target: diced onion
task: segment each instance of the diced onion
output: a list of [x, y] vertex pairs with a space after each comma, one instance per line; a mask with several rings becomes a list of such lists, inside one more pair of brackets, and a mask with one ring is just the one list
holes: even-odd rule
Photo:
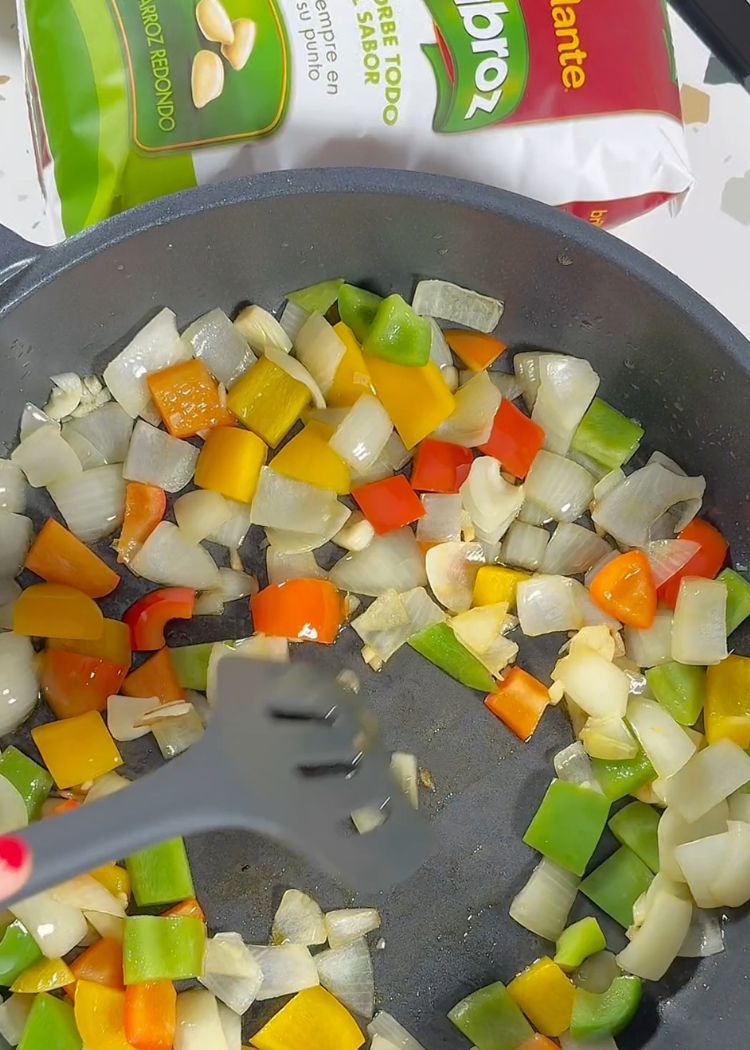
[[652, 627], [645, 629], [638, 629], [626, 626], [624, 630], [624, 637], [627, 655], [641, 668], [649, 668], [672, 661], [672, 610], [658, 608]]
[[258, 1002], [294, 993], [320, 984], [319, 979], [313, 958], [306, 946], [294, 944], [285, 944], [276, 946], [248, 946], [263, 973], [263, 981], [257, 996]]
[[461, 494], [426, 494], [420, 497], [426, 514], [418, 520], [416, 533], [418, 541], [422, 543], [441, 543], [449, 541], [459, 541], [461, 537], [463, 508]]
[[133, 428], [133, 420], [117, 403], [108, 403], [82, 418], [72, 420], [63, 426], [62, 436], [70, 441], [73, 434], [86, 440], [102, 458], [103, 463], [96, 465], [123, 463], [127, 454]]
[[674, 855], [697, 906], [701, 908], [713, 908], [720, 907], [722, 903], [715, 891], [718, 873], [726, 866], [728, 860], [730, 836], [728, 830], [718, 834], [681, 844], [675, 848]]
[[458, 372], [454, 365], [451, 351], [440, 327], [434, 319], [430, 317], [429, 321], [432, 333], [430, 356], [431, 361], [438, 367], [445, 382], [451, 392], [455, 392], [459, 382]]
[[266, 466], [262, 469], [252, 505], [252, 520], [256, 524], [274, 528], [285, 529], [292, 525], [296, 531], [303, 533], [317, 533], [324, 530], [332, 515], [337, 504], [336, 493], [282, 476]]
[[[661, 528], [660, 536], [670, 537], [675, 534], [681, 532], [699, 512], [702, 504], [702, 495], [684, 500], [668, 510], [654, 529], [655, 534]], [[686, 477], [686, 471], [673, 460], [657, 450], [653, 452], [648, 461], [647, 465], [654, 463], [659, 464], [680, 477]]]
[[671, 649], [672, 659], [680, 663], [701, 666], [717, 664], [727, 657], [726, 615], [727, 595], [726, 585], [720, 581], [691, 577], [682, 579], [675, 608], [672, 626]]
[[464, 507], [475, 527], [477, 539], [486, 543], [497, 543], [504, 535], [519, 513], [524, 500], [524, 485], [515, 486], [506, 481], [502, 476], [499, 462], [493, 457], [479, 457], [473, 461], [467, 480], [461, 485], [460, 491]]
[[390, 589], [375, 600], [351, 625], [363, 641], [385, 662], [415, 635], [444, 619], [444, 613], [430, 598], [424, 588], [418, 587], [400, 594]]
[[274, 316], [260, 306], [254, 305], [243, 309], [234, 321], [234, 326], [236, 330], [245, 340], [251, 349], [258, 354], [265, 353], [268, 348], [275, 348], [285, 353], [291, 351], [292, 345], [289, 337]]
[[547, 940], [556, 941], [566, 927], [580, 884], [580, 879], [546, 858], [537, 865], [525, 886], [512, 901], [509, 911], [510, 917], [521, 926]]
[[205, 591], [196, 598], [193, 610], [193, 615], [198, 616], [219, 616], [223, 614], [224, 610], [224, 601], [221, 592], [218, 588], [212, 588]]
[[[586, 959], [574, 974], [572, 979], [575, 986], [595, 994], [602, 994], [608, 990], [616, 977], [620, 976], [621, 972], [612, 953], [607, 951], [601, 951]], [[583, 1044], [568, 1042], [563, 1035], [562, 1040], [564, 1046], [569, 1047], [573, 1050], [578, 1050]], [[601, 1050], [617, 1049], [613, 1041], [601, 1042]], [[598, 1040], [594, 1045], [596, 1050], [600, 1050], [600, 1045]], [[593, 1050], [591, 1044], [586, 1043], [587, 1050]]]
[[742, 790], [732, 794], [728, 799], [729, 809], [728, 819], [741, 822], [750, 823], [750, 794]]
[[268, 580], [269, 584], [273, 585], [296, 579], [325, 578], [326, 572], [318, 565], [312, 552], [286, 553], [269, 546], [266, 552], [266, 563]]
[[251, 509], [250, 505], [227, 499], [231, 516], [219, 527], [207, 535], [206, 539], [232, 550], [237, 550], [242, 546], [251, 524]]
[[307, 946], [324, 944], [328, 940], [324, 915], [318, 904], [308, 895], [298, 890], [290, 889], [284, 893], [273, 921], [272, 932], [272, 940], [274, 944], [293, 943]]
[[200, 740], [204, 733], [204, 723], [192, 704], [180, 705], [181, 714], [175, 710], [175, 717], [169, 717], [168, 707], [173, 706], [177, 710], [178, 704], [173, 705], [162, 705], [161, 709], [152, 713], [152, 717], [157, 718], [150, 726], [152, 733], [162, 755], [165, 759], [169, 759], [182, 753]]
[[412, 452], [406, 449], [400, 437], [394, 430], [388, 439], [382, 451], [372, 466], [363, 473], [357, 469], [353, 469], [353, 481], [357, 484], [364, 484], [390, 477], [408, 463], [412, 457]]
[[660, 587], [681, 570], [699, 549], [699, 544], [692, 541], [679, 539], [655, 540], [645, 548], [645, 553], [648, 558], [655, 586]]
[[522, 388], [516, 376], [512, 374], [494, 371], [489, 371], [488, 376], [501, 393], [502, 398], [511, 401], [520, 398], [522, 394]]
[[572, 585], [576, 582], [562, 576], [546, 575], [537, 575], [533, 579], [521, 582], [517, 589], [517, 610], [522, 632], [530, 637], [561, 631], [575, 630], [583, 625], [576, 593]]
[[567, 453], [574, 434], [596, 393], [600, 380], [588, 361], [568, 356], [550, 355], [540, 359], [540, 381], [531, 418], [545, 431], [545, 447], [548, 451], [563, 455]]
[[346, 946], [324, 951], [314, 957], [321, 985], [333, 995], [346, 1007], [354, 1013], [366, 1019], [371, 1019], [374, 1008], [374, 975], [369, 949], [363, 937]]
[[195, 357], [201, 360], [216, 379], [228, 388], [257, 361], [246, 340], [232, 323], [224, 311], [218, 308], [201, 316], [183, 332], [182, 339], [190, 346]]
[[[367, 1026], [367, 1030], [372, 1040], [372, 1050], [389, 1050], [389, 1046], [384, 1044], [389, 1044], [397, 1050], [424, 1050], [424, 1047], [389, 1014], [384, 1011], [379, 1011], [375, 1016], [372, 1022]], [[375, 1046], [378, 1039], [382, 1041], [379, 1048]]]
[[579, 525], [569, 522], [559, 522], [545, 550], [542, 568], [543, 573], [569, 576], [584, 573], [602, 558], [611, 552], [611, 546], [594, 532]]
[[330, 446], [352, 467], [361, 473], [366, 472], [376, 461], [382, 452], [393, 430], [393, 425], [383, 406], [371, 395], [366, 394], [361, 396], [336, 429], [329, 442]]
[[390, 768], [391, 774], [406, 798], [414, 809], [419, 809], [418, 784], [418, 770], [417, 759], [414, 754], [402, 752], [395, 752], [391, 755]]
[[694, 907], [691, 923], [678, 955], [681, 958], [706, 958], [724, 952], [724, 937], [720, 917], [715, 914]]
[[635, 758], [639, 750], [638, 744], [623, 718], [609, 716], [601, 719], [589, 718], [580, 735], [582, 743], [588, 755], [594, 758], [619, 761]]
[[507, 603], [498, 603], [467, 610], [452, 618], [450, 625], [459, 641], [476, 656], [492, 675], [498, 676], [505, 667], [517, 657], [518, 645], [504, 636], [503, 631], [507, 623]]
[[432, 279], [419, 282], [416, 287], [412, 303], [414, 311], [423, 316], [438, 318], [481, 332], [490, 333], [497, 327], [504, 311], [504, 303], [499, 300], [445, 281]]
[[481, 545], [476, 543], [449, 542], [435, 545], [428, 550], [425, 559], [425, 568], [429, 584], [436, 598], [445, 608], [454, 613], [462, 612], [470, 608], [472, 600], [474, 584], [479, 569], [484, 562], [484, 555]]
[[267, 542], [283, 553], [299, 553], [312, 551], [321, 547], [331, 540], [346, 524], [352, 513], [348, 507], [336, 500], [327, 523], [314, 533], [308, 532], [304, 533], [275, 528], [266, 528]]
[[664, 514], [677, 504], [694, 499], [702, 500], [705, 489], [705, 479], [701, 477], [684, 477], [676, 474], [657, 463], [652, 463], [626, 477], [624, 482], [610, 491], [599, 500], [592, 513], [593, 520], [599, 527], [613, 536], [621, 545], [646, 547], [653, 538], [652, 531]]
[[371, 523], [365, 519], [361, 512], [357, 511], [352, 513], [346, 524], [333, 537], [333, 542], [351, 552], [363, 550], [374, 538], [375, 532]]
[[657, 702], [644, 697], [632, 697], [628, 705], [627, 714], [628, 720], [640, 743], [659, 777], [664, 778], [672, 777], [687, 764], [696, 751], [696, 745], [665, 709]]
[[294, 345], [300, 331], [310, 316], [309, 312], [290, 300], [288, 300], [279, 318], [279, 323]]
[[104, 371], [103, 378], [113, 397], [132, 418], [139, 416], [152, 404], [146, 378], [149, 374], [160, 371], [187, 359], [191, 356], [189, 347], [181, 341], [176, 325], [176, 315], [170, 309], [163, 309], [137, 333], [131, 341], [110, 363]]
[[12, 1047], [18, 1046], [22, 1040], [28, 1017], [36, 997], [32, 995], [15, 993], [9, 996], [0, 1006], [0, 1035]]
[[113, 695], [108, 698], [107, 705], [107, 725], [110, 733], [115, 740], [122, 742], [135, 740], [147, 735], [150, 731], [150, 726], [138, 726], [143, 715], [152, 710], [160, 703], [157, 697], [141, 698], [118, 695]]
[[85, 543], [92, 543], [110, 534], [118, 528], [124, 519], [125, 485], [119, 465], [109, 465], [87, 471], [76, 477], [61, 481], [49, 487], [49, 493], [72, 532]]
[[729, 809], [727, 802], [723, 800], [691, 824], [685, 821], [674, 806], [669, 806], [662, 815], [657, 830], [660, 871], [668, 878], [677, 882], [685, 882], [685, 877], [676, 859], [675, 850], [681, 845], [726, 832]]
[[525, 486], [525, 498], [556, 520], [562, 522], [572, 522], [582, 515], [592, 498], [594, 480], [590, 474], [577, 463], [548, 451], [541, 450], [536, 456], [526, 479]]
[[435, 430], [435, 436], [441, 440], [469, 448], [477, 447], [487, 442], [491, 432], [495, 415], [501, 400], [501, 394], [489, 378], [485, 371], [477, 374], [455, 393], [455, 409], [450, 417]]
[[716, 877], [712, 887], [712, 893], [721, 907], [743, 907], [750, 899], [750, 824], [729, 820], [727, 827], [727, 850], [723, 864], [717, 866]]
[[48, 402], [44, 407], [44, 411], [51, 419], [59, 421], [71, 416], [80, 404], [83, 392], [83, 384], [80, 376], [72, 371], [51, 377], [53, 388]]
[[581, 743], [577, 741], [555, 755], [553, 761], [556, 776], [560, 779], [579, 785], [588, 787], [600, 791], [599, 785], [595, 778], [589, 757]]
[[626, 477], [625, 473], [618, 467], [596, 482], [593, 492], [593, 499], [594, 503], [598, 502], [606, 495], [623, 483]]
[[266, 358], [293, 378], [307, 387], [311, 394], [314, 405], [318, 408], [325, 409], [326, 403], [323, 394], [317, 382], [305, 366], [298, 360], [290, 355], [273, 347], [268, 347], [265, 351]]
[[750, 757], [735, 743], [728, 739], [723, 739], [696, 753], [679, 773], [668, 783], [668, 802], [670, 807], [674, 806], [685, 821], [692, 822], [696, 821], [750, 781]]
[[187, 587], [197, 590], [216, 589], [219, 585], [219, 570], [210, 554], [199, 545], [189, 540], [176, 525], [169, 522], [161, 522], [149, 536], [130, 563], [130, 568], [135, 574], [153, 582], [166, 586]]
[[514, 520], [504, 538], [501, 559], [505, 564], [518, 567], [533, 572], [541, 567], [549, 541], [549, 536], [545, 529]]
[[31, 520], [25, 516], [7, 511], [0, 511], [0, 580], [15, 577], [21, 572], [33, 536], [33, 526]]
[[625, 673], [594, 650], [581, 645], [557, 663], [551, 674], [553, 682], [561, 683], [567, 696], [590, 716], [597, 718], [623, 718], [627, 710], [629, 681]]
[[57, 429], [45, 426], [35, 431], [21, 442], [11, 454], [11, 461], [23, 470], [30, 485], [35, 488], [45, 487], [81, 473], [82, 469], [79, 458]]
[[159, 430], [140, 419], [135, 426], [122, 474], [125, 479], [159, 487], [170, 493], [178, 492], [192, 480], [200, 450], [191, 444]]
[[322, 315], [316, 312], [308, 316], [299, 330], [294, 340], [295, 354], [314, 380], [323, 395], [327, 394], [333, 383], [336, 372], [346, 351], [346, 347], [334, 329]]
[[176, 1006], [176, 1029], [174, 1039], [174, 1050], [229, 1050], [219, 1009], [220, 1005], [214, 995], [204, 988], [195, 988], [178, 994]]
[[34, 709], [38, 698], [39, 687], [33, 648], [28, 638], [10, 632], [0, 634], [0, 725], [0, 736], [4, 736], [18, 728]]
[[24, 512], [26, 505], [27, 484], [23, 472], [18, 464], [8, 460], [0, 459], [0, 511], [6, 511], [15, 513]]
[[622, 970], [647, 980], [660, 981], [680, 951], [691, 922], [693, 909], [690, 901], [667, 891], [663, 890], [656, 893], [643, 925], [638, 928], [627, 947], [617, 955], [616, 960]]
[[77, 946], [87, 933], [87, 923], [81, 910], [56, 900], [51, 893], [40, 893], [10, 906], [10, 910], [32, 936], [45, 957], [51, 959], [59, 959]]
[[[84, 471], [101, 466], [106, 465], [106, 459], [94, 446], [88, 439], [74, 430], [68, 430], [68, 423], [62, 432], [64, 438], [76, 454]], [[131, 424], [133, 420], [127, 417]]]
[[15, 603], [22, 592], [20, 587], [14, 580], [4, 579], [0, 579], [0, 630], [7, 631], [12, 630], [13, 618], [13, 612]]
[[114, 895], [93, 877], [83, 873], [59, 885], [50, 891], [50, 896], [56, 901], [72, 908], [87, 912], [91, 911], [124, 919], [125, 913], [125, 908], [122, 901]]
[[218, 933], [213, 937], [207, 939], [204, 960], [204, 972], [199, 978], [204, 987], [238, 1015], [244, 1014], [256, 999], [263, 981], [263, 973], [258, 963], [238, 933]]
[[411, 528], [406, 527], [389, 534], [375, 537], [367, 547], [362, 550], [349, 553], [339, 560], [330, 571], [329, 578], [340, 590], [376, 597], [391, 589], [402, 592], [427, 585], [424, 559]]
[[59, 432], [60, 430], [60, 423], [52, 419], [41, 409], [28, 401], [25, 406], [22, 414], [19, 433], [19, 440], [23, 441], [38, 429], [45, 426], [50, 426]]
[[519, 519], [525, 523], [537, 526], [544, 525], [552, 520], [549, 513], [526, 499], [519, 514]]
[[372, 932], [380, 928], [381, 922], [380, 912], [373, 908], [358, 908], [354, 909], [341, 909], [328, 912], [325, 916], [326, 927], [330, 948], [340, 948], [350, 944]]
[[192, 542], [197, 543], [217, 533], [232, 515], [232, 504], [218, 492], [198, 489], [185, 494], [175, 501], [173, 509], [176, 521], [183, 534]]
[[524, 401], [528, 410], [532, 410], [535, 404], [542, 376], [546, 371], [548, 358], [564, 362], [566, 359], [565, 355], [532, 351], [514, 355], [513, 363], [514, 371], [520, 387]]

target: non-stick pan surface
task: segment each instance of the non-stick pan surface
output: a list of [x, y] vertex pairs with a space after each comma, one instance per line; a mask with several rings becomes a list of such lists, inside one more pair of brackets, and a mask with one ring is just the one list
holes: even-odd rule
[[[533, 202], [470, 183], [405, 173], [331, 170], [279, 174], [184, 194], [116, 218], [19, 268], [0, 290], [0, 455], [14, 445], [22, 403], [46, 400], [50, 373], [98, 370], [160, 306], [171, 306], [182, 326], [217, 304], [229, 311], [248, 299], [274, 309], [288, 290], [339, 274], [379, 291], [410, 293], [416, 277], [439, 277], [501, 297], [507, 302], [500, 335], [513, 348], [544, 348], [587, 357], [602, 377], [601, 395], [646, 427], [648, 443], [709, 480], [704, 510], [730, 539], [735, 563], [746, 567], [750, 553], [749, 346], [734, 328], [679, 281], [617, 240]], [[383, 910], [385, 948], [374, 952], [378, 998], [431, 1050], [457, 1050], [468, 1045], [444, 1017], [447, 1010], [467, 993], [498, 978], [504, 980], [550, 948], [508, 919], [507, 906], [536, 861], [520, 839], [552, 774], [551, 756], [572, 739], [562, 712], [550, 710], [530, 745], [521, 745], [486, 713], [480, 695], [464, 690], [406, 647], [376, 676], [363, 667], [353, 632], [347, 632], [331, 652], [316, 655], [334, 667], [358, 670], [391, 747], [415, 752], [434, 778], [435, 793], [422, 792], [422, 806], [436, 826], [440, 849], [420, 873], [376, 903]], [[698, 1050], [743, 1045], [747, 1038], [750, 923], [741, 915], [727, 925], [727, 952], [708, 961], [676, 963], [663, 984], [649, 985], [638, 1020], [619, 1041], [621, 1050]], [[217, 832], [189, 843], [196, 885], [212, 930], [238, 930], [248, 941], [263, 942], [281, 892], [289, 886], [307, 889], [327, 908], [350, 904], [353, 896], [261, 838]], [[172, 635], [172, 642], [247, 635], [248, 617], [237, 610], [229, 627], [208, 618]], [[519, 663], [542, 678], [547, 677], [562, 637], [545, 644], [523, 643]], [[137, 775], [161, 760], [141, 741], [125, 747], [129, 771]], [[253, 570], [264, 573], [258, 530], [252, 530], [242, 553]], [[106, 615], [119, 615], [134, 597], [128, 581], [105, 603]], [[611, 949], [620, 950], [623, 933], [605, 922]], [[24, 258], [24, 245], [8, 240], [5, 253]], [[33, 509], [38, 518], [52, 511], [40, 498]], [[251, 1011], [248, 1031], [253, 1032], [262, 1014]], [[34, 754], [27, 732], [21, 732], [20, 744]], [[748, 635], [737, 638], [737, 650], [747, 652]]]

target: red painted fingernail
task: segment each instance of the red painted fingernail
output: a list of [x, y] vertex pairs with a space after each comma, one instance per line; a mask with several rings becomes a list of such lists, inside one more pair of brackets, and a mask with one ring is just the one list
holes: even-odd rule
[[4, 837], [0, 839], [0, 865], [4, 867], [11, 873], [22, 870], [30, 861], [30, 851], [26, 845], [22, 840], [12, 837]]

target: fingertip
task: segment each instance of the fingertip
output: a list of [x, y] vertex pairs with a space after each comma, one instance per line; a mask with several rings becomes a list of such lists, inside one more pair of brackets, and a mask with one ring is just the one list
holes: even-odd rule
[[28, 879], [32, 868], [32, 857], [28, 846], [19, 838], [12, 836], [0, 837], [0, 899], [10, 897], [20, 890]]

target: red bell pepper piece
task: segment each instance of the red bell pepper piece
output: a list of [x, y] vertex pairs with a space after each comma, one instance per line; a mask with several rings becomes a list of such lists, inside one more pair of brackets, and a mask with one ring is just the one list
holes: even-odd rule
[[473, 454], [469, 449], [428, 437], [419, 446], [416, 453], [411, 479], [412, 487], [417, 491], [441, 493], [456, 493], [467, 477], [473, 461]]
[[121, 691], [123, 695], [141, 698], [158, 697], [161, 703], [168, 703], [184, 699], [184, 691], [179, 683], [168, 649], [165, 647], [147, 660], [136, 670], [129, 675], [122, 684]]
[[723, 566], [729, 549], [727, 542], [719, 531], [703, 519], [695, 519], [679, 534], [679, 538], [699, 543], [700, 548], [681, 569], [658, 589], [658, 599], [663, 604], [674, 610], [682, 579], [688, 577], [715, 578]]
[[340, 594], [330, 581], [317, 579], [294, 579], [281, 584], [269, 586], [250, 599], [250, 609], [256, 632], [271, 636], [285, 638], [296, 641], [311, 641], [330, 645], [335, 641], [344, 619], [344, 605]]
[[479, 450], [499, 460], [504, 470], [520, 479], [525, 478], [537, 454], [542, 447], [545, 436], [543, 429], [509, 401], [503, 398], [496, 413], [489, 439]]
[[657, 593], [652, 572], [646, 555], [642, 551], [633, 550], [616, 557], [599, 570], [590, 583], [591, 598], [598, 607], [624, 624], [639, 629], [647, 629], [653, 625], [657, 606]]
[[548, 690], [541, 682], [520, 668], [514, 667], [498, 685], [496, 691], [485, 698], [485, 706], [511, 729], [518, 738], [524, 742], [528, 741], [535, 731], [543, 714], [550, 702]]
[[149, 593], [130, 607], [122, 619], [130, 628], [132, 651], [153, 651], [163, 648], [165, 644], [164, 629], [167, 623], [174, 619], [192, 619], [195, 601], [195, 591], [185, 588], [166, 588]]
[[104, 660], [58, 649], [47, 649], [40, 654], [39, 663], [40, 683], [46, 701], [57, 718], [62, 719], [73, 717], [92, 711], [104, 711], [109, 695], [117, 694], [128, 673], [128, 667]]
[[150, 534], [162, 520], [166, 511], [167, 501], [165, 492], [157, 487], [137, 482], [129, 482], [126, 488], [125, 513], [121, 534], [117, 543], [118, 563], [127, 563], [133, 558]]
[[403, 475], [396, 475], [352, 490], [352, 496], [369, 522], [373, 525], [375, 532], [382, 535], [397, 530], [423, 517], [425, 513], [425, 508], [412, 487]]

